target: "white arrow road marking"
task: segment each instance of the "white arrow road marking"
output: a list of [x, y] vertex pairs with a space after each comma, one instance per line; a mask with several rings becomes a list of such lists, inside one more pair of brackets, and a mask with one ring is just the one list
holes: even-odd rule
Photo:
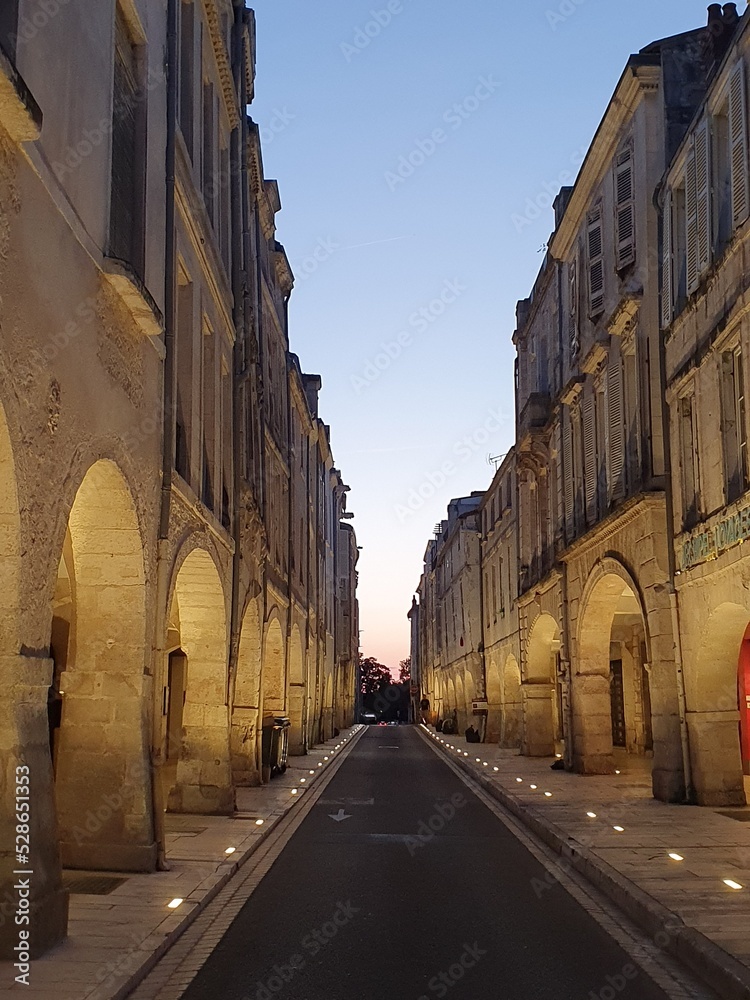
[[400, 749], [400, 747], [399, 746], [391, 745], [379, 745], [379, 748], [386, 749]]
[[337, 822], [341, 822], [352, 817], [346, 813], [342, 807], [337, 814], [329, 814], [330, 818]]

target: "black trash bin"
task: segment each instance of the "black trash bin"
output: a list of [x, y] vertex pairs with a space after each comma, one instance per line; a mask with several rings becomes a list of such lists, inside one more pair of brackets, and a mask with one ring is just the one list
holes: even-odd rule
[[289, 731], [292, 721], [286, 717], [273, 717], [264, 721], [262, 739], [262, 759], [263, 769], [269, 777], [282, 773], [286, 770], [288, 757]]

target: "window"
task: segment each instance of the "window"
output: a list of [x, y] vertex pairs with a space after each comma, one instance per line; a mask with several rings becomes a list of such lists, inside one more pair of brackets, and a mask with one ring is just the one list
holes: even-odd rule
[[714, 188], [713, 235], [715, 255], [717, 259], [729, 242], [733, 231], [732, 214], [732, 173], [729, 134], [728, 102], [714, 114], [712, 121]]
[[748, 459], [745, 384], [742, 349], [738, 346], [734, 351], [722, 353], [721, 360], [722, 419], [726, 497], [728, 503], [737, 499], [748, 490]]
[[203, 87], [203, 147], [202, 170], [202, 188], [204, 200], [211, 224], [215, 229], [216, 215], [215, 209], [216, 167], [216, 132], [214, 90], [212, 83], [206, 82]]
[[10, 58], [15, 61], [18, 24], [18, 0], [5, 0], [0, 7], [0, 44]]
[[492, 590], [492, 606], [493, 622], [497, 623], [498, 611], [497, 586], [497, 579], [496, 568], [494, 564], [491, 570]]
[[193, 410], [193, 317], [194, 303], [193, 284], [181, 267], [178, 275], [177, 310], [176, 362], [177, 376], [175, 469], [187, 483], [191, 483], [191, 465]]
[[216, 409], [217, 381], [215, 337], [208, 319], [204, 316], [202, 344], [202, 408], [203, 412], [202, 445], [202, 476], [201, 499], [210, 510], [215, 510], [215, 496], [214, 492], [216, 444]]
[[112, 118], [111, 159], [111, 186], [109, 244], [109, 255], [128, 263], [139, 276], [143, 275], [145, 194], [145, 120], [144, 97], [140, 83], [139, 52], [121, 9], [118, 4], [116, 15]]
[[498, 575], [499, 577], [499, 608], [500, 616], [504, 617], [506, 612], [505, 597], [503, 577], [503, 560], [502, 557], [499, 561]]
[[632, 143], [628, 145], [617, 157], [615, 174], [616, 234], [616, 249], [617, 269], [621, 270], [634, 262], [636, 258], [635, 223], [635, 195], [633, 153]]
[[191, 161], [194, 155], [194, 94], [195, 84], [194, 75], [195, 53], [195, 13], [193, 0], [183, 0], [181, 7], [180, 38], [180, 74], [179, 119], [182, 133]]
[[698, 440], [694, 397], [690, 395], [679, 400], [679, 424], [682, 484], [683, 528], [688, 529], [694, 527], [699, 518], [700, 495], [699, 486], [699, 467], [697, 446]]
[[604, 272], [602, 212], [601, 206], [597, 206], [588, 216], [587, 232], [589, 283], [589, 314], [592, 319], [603, 313], [604, 305], [604, 298], [605, 276]]

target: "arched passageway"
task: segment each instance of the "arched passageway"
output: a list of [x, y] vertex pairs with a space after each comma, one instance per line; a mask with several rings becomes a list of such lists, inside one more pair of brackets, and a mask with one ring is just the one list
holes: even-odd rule
[[306, 688], [305, 683], [305, 664], [302, 643], [299, 627], [295, 624], [292, 629], [289, 652], [289, 717], [291, 721], [291, 726], [289, 738], [289, 752], [293, 755], [304, 755], [307, 751], [307, 739], [305, 709]]
[[259, 612], [256, 600], [251, 600], [246, 609], [242, 625], [232, 708], [231, 745], [232, 777], [235, 786], [253, 786], [260, 783], [261, 767], [260, 757], [261, 665], [261, 629]]
[[616, 767], [616, 754], [622, 759], [626, 754], [652, 759], [654, 747], [652, 718], [651, 675], [644, 608], [634, 586], [623, 572], [602, 572], [589, 589], [579, 624], [578, 657], [573, 676], [574, 746], [574, 766], [581, 773], [611, 773]]
[[62, 858], [66, 867], [135, 871], [152, 870], [156, 860], [148, 734], [149, 693], [145, 668], [149, 661], [143, 545], [132, 495], [117, 465], [103, 459], [91, 466], [78, 490], [70, 515], [55, 594], [51, 640], [55, 676], [50, 694], [50, 737], [55, 763], [56, 795]]
[[687, 716], [694, 786], [698, 804], [710, 806], [745, 805], [746, 799], [744, 776], [750, 774], [750, 611], [741, 605], [726, 603], [716, 608], [709, 620], [700, 642], [696, 660], [686, 671]]
[[561, 745], [564, 735], [561, 689], [559, 670], [561, 641], [559, 625], [550, 615], [542, 614], [536, 619], [529, 635], [526, 658], [526, 675], [523, 681], [521, 693], [523, 708], [523, 730], [521, 743], [522, 751], [525, 755], [537, 757], [552, 757]]
[[506, 661], [503, 674], [503, 705], [502, 728], [500, 741], [502, 746], [508, 748], [516, 748], [520, 747], [522, 737], [523, 717], [523, 711], [521, 673], [516, 657], [511, 654]]
[[[205, 549], [192, 549], [178, 570], [170, 613], [170, 626], [180, 646], [170, 655], [171, 663], [168, 732], [181, 734], [174, 784], [168, 796], [168, 811], [202, 814], [231, 814], [234, 810], [234, 794], [231, 777], [227, 691], [228, 650], [226, 604], [221, 579], [213, 559]], [[181, 711], [180, 725], [172, 714]]]

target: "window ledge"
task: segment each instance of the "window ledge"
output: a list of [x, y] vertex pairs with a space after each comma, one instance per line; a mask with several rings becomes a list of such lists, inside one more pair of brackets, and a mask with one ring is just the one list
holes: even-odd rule
[[159, 309], [148, 290], [129, 264], [116, 258], [105, 257], [103, 267], [104, 275], [132, 316], [137, 326], [146, 336], [155, 340], [161, 337], [164, 331], [164, 321]]
[[13, 61], [0, 45], [0, 123], [14, 140], [19, 143], [36, 141], [41, 133], [43, 117], [42, 112], [22, 77], [18, 72]]

